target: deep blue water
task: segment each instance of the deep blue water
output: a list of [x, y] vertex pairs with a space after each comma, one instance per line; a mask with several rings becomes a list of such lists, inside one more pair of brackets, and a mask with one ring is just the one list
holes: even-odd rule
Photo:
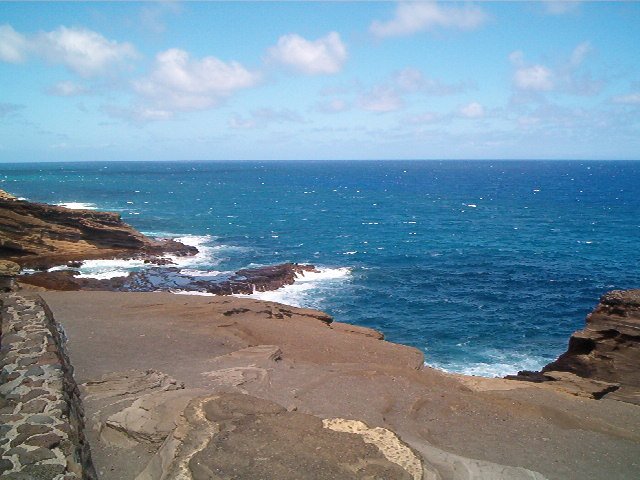
[[452, 371], [490, 375], [543, 366], [564, 350], [570, 333], [581, 326], [602, 293], [615, 288], [640, 288], [640, 162], [452, 161], [282, 162], [222, 162], [14, 164], [0, 165], [0, 188], [37, 202], [84, 202], [102, 209], [119, 211], [125, 220], [146, 233], [191, 235], [204, 252], [188, 269], [226, 271], [248, 266], [292, 261], [313, 263], [328, 269], [322, 278], [273, 294], [269, 298], [324, 309], [342, 321], [373, 327], [384, 332], [387, 339], [424, 349], [428, 363]]

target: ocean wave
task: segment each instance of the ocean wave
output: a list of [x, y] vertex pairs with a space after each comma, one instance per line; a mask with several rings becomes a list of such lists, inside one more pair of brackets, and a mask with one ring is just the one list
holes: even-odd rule
[[348, 280], [351, 276], [351, 268], [347, 267], [329, 268], [317, 267], [318, 272], [306, 272], [297, 276], [295, 283], [291, 285], [287, 285], [275, 291], [257, 292], [248, 295], [240, 294], [234, 296], [245, 298], [252, 298], [267, 301], [275, 302], [297, 307], [312, 308], [322, 308], [323, 294], [323, 290], [340, 287], [344, 281]]
[[122, 277], [127, 277], [132, 271], [118, 270], [110, 270], [112, 271], [98, 272], [84, 273], [80, 273], [76, 278], [88, 278], [100, 280], [104, 280]]
[[[224, 260], [221, 255], [222, 251], [245, 250], [245, 247], [235, 247], [231, 245], [213, 244], [217, 237], [210, 235], [195, 235], [173, 234], [165, 232], [145, 232], [145, 235], [152, 236], [156, 238], [170, 238], [198, 249], [198, 254], [191, 256], [165, 255], [172, 263], [167, 266], [180, 269], [180, 274], [192, 277], [199, 277], [203, 280], [221, 280], [234, 272], [222, 271], [213, 268]], [[143, 259], [103, 259], [99, 260], [85, 260], [79, 267], [73, 268], [66, 265], [61, 265], [50, 268], [49, 271], [72, 270], [79, 271], [78, 278], [108, 279], [127, 276], [129, 273], [159, 267], [153, 263], [145, 263]]]
[[[135, 259], [101, 259], [97, 260], [87, 260], [83, 262], [79, 268], [73, 268], [80, 272], [78, 278], [108, 279], [119, 277], [125, 277], [132, 272], [138, 271], [149, 266], [143, 260]], [[49, 271], [64, 270], [69, 270], [70, 268], [66, 266], [60, 266], [49, 269]]]
[[207, 271], [212, 267], [219, 264], [221, 260], [215, 253], [215, 247], [212, 243], [216, 237], [209, 235], [182, 235], [178, 236], [166, 236], [184, 244], [198, 248], [198, 253], [193, 256], [187, 256], [167, 255], [176, 266], [182, 270]]
[[538, 371], [551, 360], [538, 355], [530, 355], [518, 353], [513, 353], [493, 351], [484, 352], [485, 361], [469, 362], [455, 362], [449, 363], [425, 362], [425, 365], [445, 372], [484, 377], [493, 378], [501, 378], [507, 375], [515, 375], [520, 370]]
[[64, 207], [69, 209], [78, 210], [76, 209], [91, 210], [96, 210], [97, 208], [96, 204], [92, 203], [80, 202], [60, 202], [55, 204], [55, 205]]

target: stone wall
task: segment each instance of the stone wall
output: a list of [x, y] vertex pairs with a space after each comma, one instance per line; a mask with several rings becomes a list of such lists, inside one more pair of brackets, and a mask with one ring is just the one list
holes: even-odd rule
[[0, 369], [0, 477], [7, 480], [38, 479], [70, 480], [75, 479], [96, 479], [91, 461], [89, 447], [84, 436], [83, 414], [78, 388], [72, 376], [73, 371], [64, 347], [64, 336], [48, 308], [39, 297], [9, 293], [0, 295]]

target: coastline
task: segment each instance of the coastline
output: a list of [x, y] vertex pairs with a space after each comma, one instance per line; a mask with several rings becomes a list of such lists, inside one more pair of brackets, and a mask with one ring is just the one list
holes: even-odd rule
[[[386, 342], [375, 331], [334, 321], [324, 313], [261, 301], [231, 297], [184, 297], [167, 293], [51, 292], [39, 293], [66, 334], [68, 351], [81, 392], [92, 456], [100, 479], [110, 480], [132, 478], [153, 462], [162, 442], [148, 440], [149, 435], [164, 438], [185, 419], [182, 409], [196, 398], [211, 398], [229, 394], [271, 401], [288, 411], [324, 419], [346, 419], [393, 432], [422, 461], [422, 478], [563, 479], [637, 478], [640, 447], [640, 407], [615, 400], [594, 400], [573, 395], [542, 384], [448, 374], [423, 366], [423, 353], [409, 347]], [[153, 371], [184, 387], [164, 393], [137, 387], [116, 410], [104, 407], [109, 389], [118, 390], [132, 373]], [[168, 429], [153, 422], [154, 409], [178, 423]], [[209, 459], [207, 465], [222, 468], [235, 462], [232, 456], [226, 460]], [[134, 402], [150, 402], [141, 424]]]
[[[70, 271], [34, 273], [47, 281], [39, 286], [20, 282], [0, 297], [3, 324], [17, 312], [12, 304], [33, 304], [44, 313], [26, 313], [27, 318], [46, 319], [50, 331], [59, 333], [57, 352], [73, 386], [66, 394], [68, 409], [79, 412], [77, 438], [86, 439], [92, 453], [83, 453], [88, 470], [104, 480], [176, 478], [178, 470], [191, 479], [212, 478], [212, 471], [244, 471], [249, 477], [259, 471], [261, 478], [294, 479], [314, 450], [334, 446], [317, 459], [322, 478], [369, 478], [368, 470], [384, 469], [388, 478], [427, 479], [565, 479], [636, 478], [640, 470], [640, 384], [636, 375], [640, 290], [605, 294], [582, 332], [574, 333], [567, 354], [538, 372], [522, 372], [510, 379], [486, 378], [447, 373], [425, 366], [422, 350], [386, 341], [378, 331], [340, 322], [320, 311], [230, 295], [184, 295], [147, 291], [155, 287], [141, 273], [128, 275], [140, 283], [142, 292], [120, 291], [112, 279], [84, 279], [73, 273], [78, 255], [112, 257], [111, 229], [135, 242], [122, 253], [128, 258], [154, 261], [163, 269], [162, 247], [109, 214], [65, 209], [6, 199], [10, 219], [15, 204], [31, 213], [24, 225], [33, 225], [33, 215], [41, 214], [70, 239], [63, 244], [43, 235], [9, 238], [9, 251], [26, 251], [26, 265], [40, 257], [33, 249], [46, 249], [48, 263], [72, 253]], [[40, 409], [44, 394], [30, 386], [40, 370], [28, 368], [24, 382], [17, 371], [41, 360], [17, 358], [6, 349], [5, 337], [16, 352], [30, 351], [11, 335], [11, 323], [0, 339], [3, 354], [2, 413], [10, 421], [26, 421], [15, 413]], [[321, 274], [312, 266], [285, 264], [237, 271], [215, 287], [228, 294], [240, 286], [247, 293], [276, 291], [284, 285], [295, 286], [298, 274]], [[51, 468], [44, 457], [28, 456], [31, 441], [41, 441], [38, 428], [21, 433], [19, 424], [1, 450], [12, 466], [33, 463], [35, 469]], [[109, 220], [98, 227], [70, 234], [66, 225], [86, 221]], [[345, 463], [335, 451], [348, 451], [356, 473], [339, 472]], [[20, 268], [4, 260], [2, 274], [12, 278]], [[259, 457], [266, 445], [271, 452], [261, 464], [245, 459]], [[172, 241], [169, 251], [184, 251], [184, 245]], [[226, 451], [227, 439], [237, 446]], [[318, 439], [307, 445], [305, 438]]]
[[[248, 266], [296, 261], [329, 267], [351, 266], [352, 274], [341, 280], [318, 282], [292, 300], [296, 303], [330, 312], [349, 322], [383, 330], [390, 339], [422, 349], [432, 364], [451, 372], [496, 376], [542, 368], [565, 350], [568, 336], [582, 325], [595, 300], [608, 290], [633, 288], [639, 284], [636, 270], [627, 267], [637, 263], [637, 249], [633, 248], [636, 224], [624, 221], [626, 211], [636, 205], [636, 188], [613, 194], [614, 178], [636, 179], [638, 169], [625, 164], [517, 162], [475, 164], [418, 162], [315, 165], [217, 162], [131, 165], [114, 162], [73, 167], [53, 166], [45, 168], [46, 176], [27, 166], [9, 172], [6, 187], [21, 196], [47, 202], [93, 202], [97, 209], [118, 211], [124, 220], [150, 235], [208, 235], [200, 244], [209, 249], [195, 270], [229, 272]], [[591, 181], [596, 179], [607, 188], [595, 190]], [[309, 180], [319, 178], [317, 188], [309, 189]], [[478, 208], [463, 208], [470, 203]]]

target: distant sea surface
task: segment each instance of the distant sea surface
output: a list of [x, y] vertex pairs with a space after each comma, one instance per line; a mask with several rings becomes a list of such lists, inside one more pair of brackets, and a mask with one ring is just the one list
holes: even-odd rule
[[[177, 237], [200, 248], [201, 254], [178, 264], [185, 272], [204, 277], [245, 267], [286, 262], [314, 263], [322, 271], [278, 291], [254, 295], [261, 298], [328, 311], [338, 320], [382, 330], [388, 340], [423, 349], [427, 364], [450, 371], [487, 376], [503, 375], [523, 369], [538, 369], [564, 351], [571, 332], [583, 326], [585, 315], [595, 306], [600, 295], [611, 289], [640, 288], [640, 162], [550, 161], [271, 161], [267, 162], [147, 162], [0, 164], [0, 188], [28, 200], [119, 212], [124, 220], [149, 235]], [[139, 262], [95, 261], [85, 263], [81, 273], [105, 278], [146, 267]]]

